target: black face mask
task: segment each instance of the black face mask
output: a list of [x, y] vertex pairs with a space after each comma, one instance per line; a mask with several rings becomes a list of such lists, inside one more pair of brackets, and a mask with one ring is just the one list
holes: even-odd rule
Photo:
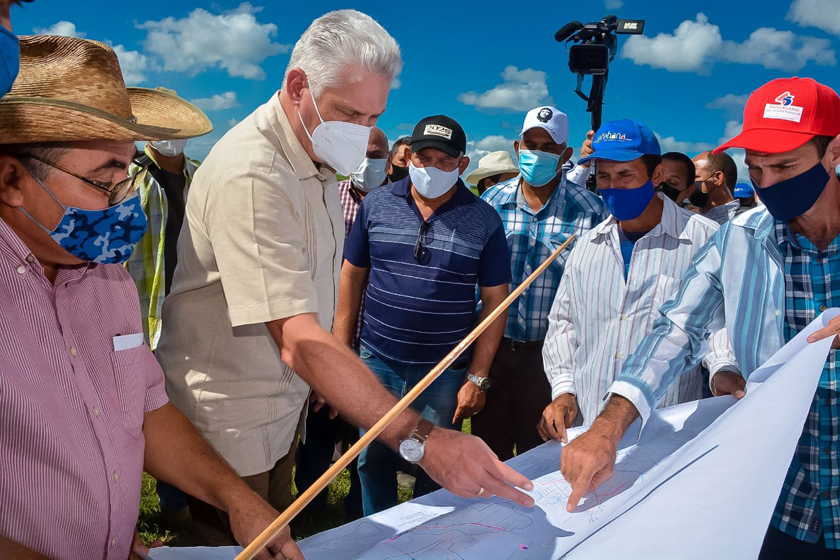
[[666, 183], [661, 183], [659, 186], [659, 191], [666, 195], [669, 198], [675, 202], [681, 191]]
[[408, 167], [392, 166], [392, 172], [388, 176], [388, 181], [392, 183], [399, 181], [403, 179], [408, 176]]
[[698, 186], [695, 189], [689, 199], [690, 204], [694, 206], [702, 209], [707, 205], [709, 198], [709, 193], [703, 193]]

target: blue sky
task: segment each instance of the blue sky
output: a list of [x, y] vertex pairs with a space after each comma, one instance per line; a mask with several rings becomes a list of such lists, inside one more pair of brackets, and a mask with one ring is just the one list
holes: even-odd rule
[[405, 67], [380, 123], [391, 140], [409, 133], [413, 124], [426, 115], [444, 113], [458, 120], [466, 130], [474, 159], [492, 150], [509, 148], [527, 108], [550, 102], [570, 115], [570, 144], [578, 145], [590, 122], [584, 103], [574, 95], [575, 77], [568, 71], [566, 47], [554, 41], [553, 32], [569, 20], [593, 21], [609, 13], [648, 21], [644, 37], [620, 40], [619, 53], [611, 67], [604, 119], [633, 118], [646, 123], [661, 136], [663, 147], [695, 154], [739, 130], [741, 107], [749, 91], [772, 78], [795, 75], [812, 77], [837, 89], [840, 42], [840, 0], [798, 0], [675, 2], [671, 0], [592, 0], [588, 2], [437, 2], [410, 3], [358, 1], [351, 5], [333, 2], [149, 0], [138, 2], [38, 0], [33, 4], [13, 9], [13, 24], [18, 34], [49, 31], [107, 41], [116, 48], [129, 85], [169, 87], [205, 108], [217, 130], [188, 144], [188, 154], [201, 158], [222, 134], [279, 88], [292, 45], [313, 19], [330, 10], [351, 7], [366, 12], [380, 22], [400, 43]]

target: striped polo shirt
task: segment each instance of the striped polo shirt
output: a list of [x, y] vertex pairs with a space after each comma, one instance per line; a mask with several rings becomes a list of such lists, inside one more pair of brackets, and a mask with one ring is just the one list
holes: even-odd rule
[[411, 196], [409, 177], [371, 192], [363, 201], [345, 247], [345, 257], [352, 265], [371, 269], [365, 298], [361, 342], [380, 358], [406, 364], [435, 364], [469, 333], [476, 323], [477, 288], [510, 283], [510, 256], [501, 220], [493, 208], [470, 192], [459, 179], [455, 195], [434, 213], [425, 224]]

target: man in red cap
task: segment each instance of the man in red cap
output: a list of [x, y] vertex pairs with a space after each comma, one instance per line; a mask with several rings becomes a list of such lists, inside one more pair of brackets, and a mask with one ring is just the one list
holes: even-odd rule
[[[653, 329], [627, 361], [609, 391], [612, 396], [590, 429], [564, 448], [561, 470], [573, 488], [567, 507], [571, 512], [582, 497], [612, 475], [618, 441], [631, 423], [640, 416], [643, 427], [666, 389], [691, 365], [700, 361], [708, 333], [726, 326], [742, 373], [750, 374], [825, 309], [840, 306], [840, 180], [836, 172], [840, 159], [840, 97], [830, 88], [806, 77], [773, 80], [754, 92], [745, 107], [743, 132], [715, 151], [736, 147], [745, 148], [752, 182], [765, 206], [741, 215], [724, 225], [687, 271], [676, 298], [664, 305]], [[763, 545], [760, 560], [796, 558], [836, 558], [840, 551], [840, 358], [836, 339], [826, 364]], [[713, 394], [744, 397], [745, 379], [735, 372], [718, 372], [710, 381]], [[840, 321], [833, 321], [828, 327], [813, 334], [810, 342], [840, 333]]]

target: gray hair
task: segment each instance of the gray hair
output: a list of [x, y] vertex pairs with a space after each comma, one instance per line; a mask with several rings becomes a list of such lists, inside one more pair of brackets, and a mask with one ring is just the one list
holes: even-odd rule
[[358, 64], [375, 73], [393, 78], [401, 72], [402, 64], [399, 46], [392, 36], [377, 22], [369, 16], [356, 10], [347, 9], [329, 12], [313, 21], [294, 46], [284, 79], [292, 69], [299, 68], [305, 72], [313, 95], [317, 97], [325, 87], [332, 87], [338, 85], [342, 69], [349, 64]]

